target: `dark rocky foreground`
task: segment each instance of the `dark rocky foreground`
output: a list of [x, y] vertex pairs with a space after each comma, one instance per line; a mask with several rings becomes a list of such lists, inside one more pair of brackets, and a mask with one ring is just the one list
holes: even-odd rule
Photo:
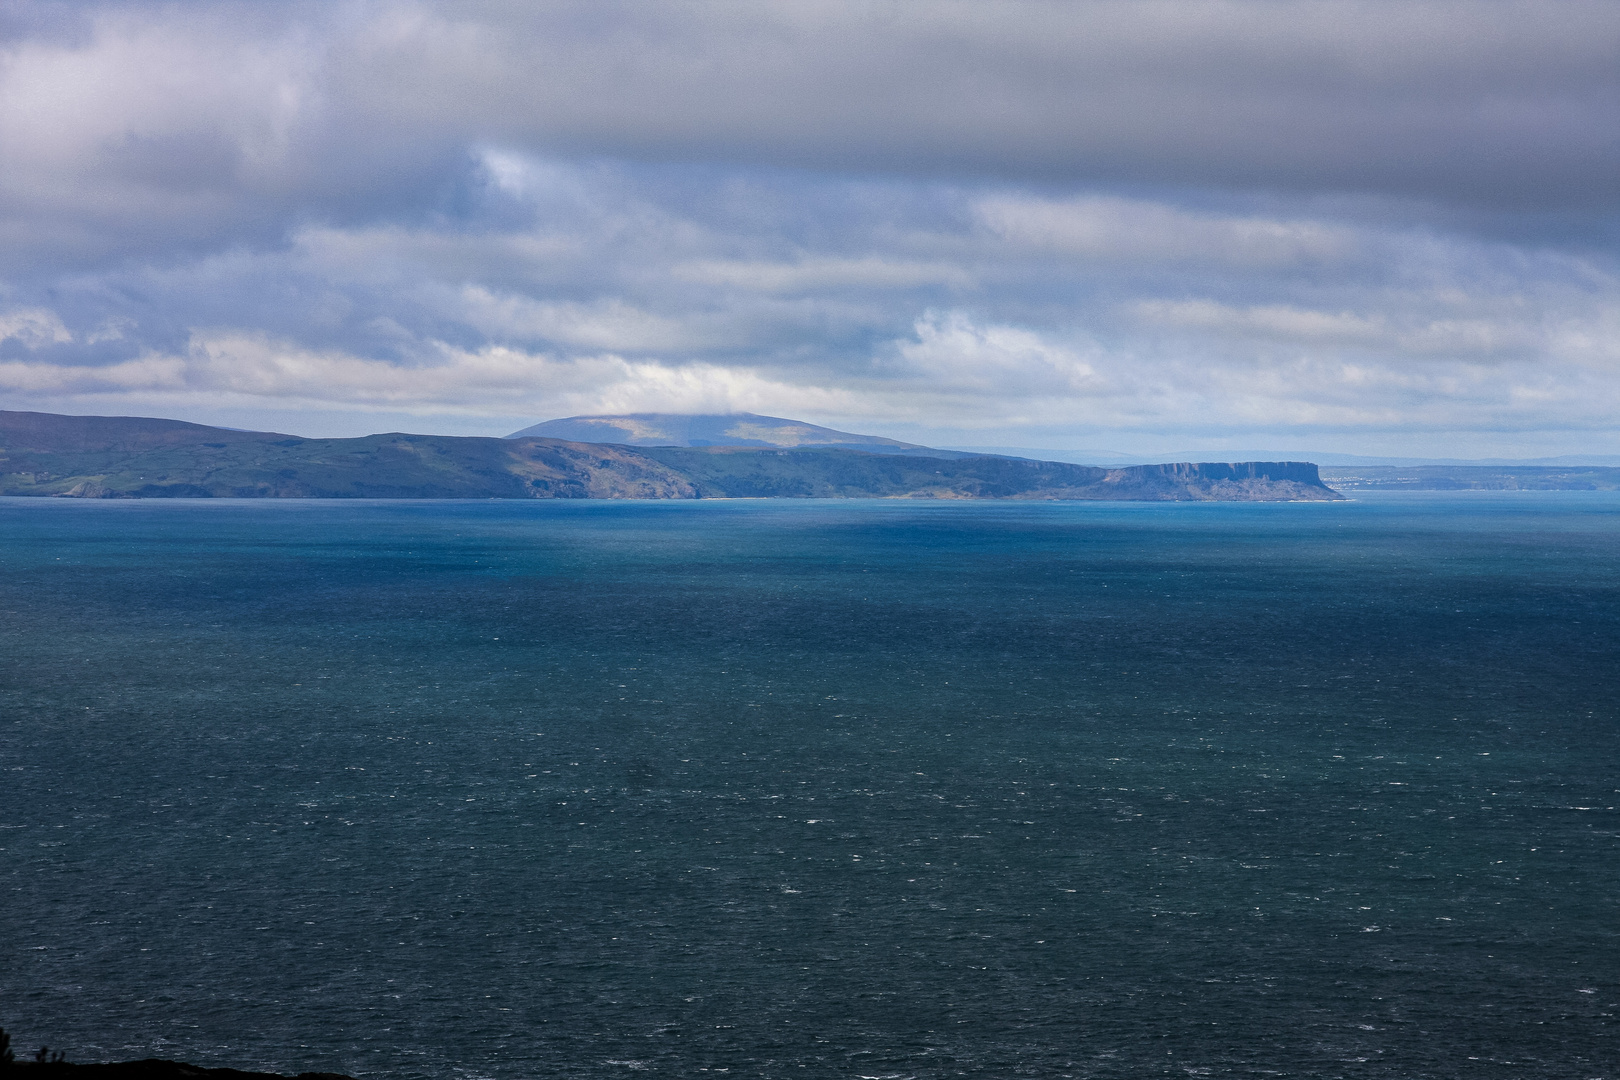
[[486, 438], [393, 434], [347, 439], [308, 439], [274, 433], [246, 432], [151, 418], [79, 417], [0, 411], [0, 495], [90, 498], [423, 498], [582, 499], [818, 498], [1071, 499], [1157, 501], [1324, 501], [1343, 497], [1322, 483], [1315, 464], [1295, 462], [1193, 463], [1107, 468], [991, 456], [893, 454], [832, 447], [782, 448], [745, 446], [652, 447], [576, 442], [546, 438]]
[[[205, 1068], [185, 1063], [153, 1058], [131, 1062], [85, 1064], [61, 1062], [40, 1063], [19, 1061], [9, 1066], [0, 1065], [0, 1074], [7, 1074], [15, 1080], [288, 1080], [280, 1074], [222, 1068]], [[315, 1072], [298, 1073], [295, 1080], [353, 1080], [343, 1074]]]

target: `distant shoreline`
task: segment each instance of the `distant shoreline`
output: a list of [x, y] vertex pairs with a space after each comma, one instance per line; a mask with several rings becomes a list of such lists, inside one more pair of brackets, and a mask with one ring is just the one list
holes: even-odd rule
[[1344, 497], [1322, 481], [1316, 465], [1306, 462], [1177, 463], [1112, 468], [948, 452], [912, 447], [791, 446], [638, 446], [530, 437], [501, 439], [392, 433], [347, 439], [309, 439], [268, 432], [245, 432], [153, 418], [64, 416], [0, 411], [0, 495], [92, 499], [209, 498], [592, 499], [837, 498], [1174, 501], [1333, 501]]

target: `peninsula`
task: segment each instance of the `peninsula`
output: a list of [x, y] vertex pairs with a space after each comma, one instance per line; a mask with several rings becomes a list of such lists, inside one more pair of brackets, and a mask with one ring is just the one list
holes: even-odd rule
[[505, 439], [392, 433], [340, 439], [312, 439], [270, 432], [242, 431], [155, 418], [82, 416], [0, 411], [0, 495], [84, 498], [310, 498], [511, 499], [896, 498], [1188, 501], [1323, 501], [1343, 498], [1322, 482], [1315, 464], [1300, 462], [1180, 463], [1111, 468], [939, 450], [769, 417], [675, 417], [666, 414], [581, 418], [552, 423], [598, 422], [568, 429], [635, 441], [583, 441], [519, 432]]

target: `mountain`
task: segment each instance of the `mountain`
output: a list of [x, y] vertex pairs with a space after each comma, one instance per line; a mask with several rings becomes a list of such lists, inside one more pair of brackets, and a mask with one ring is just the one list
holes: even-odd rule
[[796, 420], [747, 413], [729, 414], [696, 414], [638, 413], [634, 414], [570, 417], [542, 422], [513, 433], [506, 438], [541, 437], [573, 441], [638, 446], [708, 447], [713, 446], [796, 448], [816, 447], [849, 449], [868, 452], [953, 458], [976, 455], [941, 450], [880, 437], [843, 432]]
[[633, 446], [530, 437], [500, 439], [391, 433], [350, 439], [308, 439], [275, 433], [243, 432], [165, 420], [0, 412], [0, 495], [96, 498], [195, 497], [414, 498], [610, 498], [863, 497], [1280, 501], [1340, 499], [1309, 463], [1175, 464], [1114, 468], [959, 454], [947, 459], [904, 453], [831, 446]]

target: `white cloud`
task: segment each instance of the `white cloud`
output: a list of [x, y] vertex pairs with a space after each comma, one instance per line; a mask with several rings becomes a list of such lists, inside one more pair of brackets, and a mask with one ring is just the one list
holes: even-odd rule
[[66, 365], [37, 362], [0, 361], [0, 391], [22, 396], [67, 396], [161, 390], [166, 391], [187, 389], [186, 364], [182, 358], [153, 356], [105, 366]]
[[[1421, 365], [1365, 355], [1358, 359], [1328, 352], [1249, 356], [1241, 362], [1214, 362], [1175, 349], [1119, 351], [1073, 335], [1060, 341], [1030, 328], [977, 321], [962, 311], [926, 314], [861, 374], [825, 379], [738, 363], [634, 359], [608, 352], [582, 356], [561, 356], [496, 345], [464, 350], [438, 341], [418, 341], [412, 363], [386, 362], [335, 350], [313, 350], [247, 330], [196, 333], [185, 350], [96, 367], [21, 361], [0, 362], [0, 389], [15, 405], [35, 401], [140, 401], [161, 411], [237, 408], [343, 410], [353, 414], [533, 417], [644, 411], [707, 412], [746, 411], [801, 417], [848, 428], [896, 432], [906, 425], [976, 431], [1038, 427], [1076, 432], [1385, 431], [1409, 428], [1414, 409], [1423, 412], [1427, 430], [1572, 431], [1609, 425], [1620, 406], [1619, 365], [1553, 366], [1519, 359], [1485, 365], [1439, 356]], [[1253, 317], [1319, 336], [1365, 331], [1363, 322], [1264, 313]]]
[[1055, 344], [1027, 329], [1004, 325], [979, 325], [962, 312], [930, 313], [915, 323], [915, 339], [895, 343], [904, 374], [935, 392], [996, 399], [1025, 399], [1055, 395], [1063, 398], [1096, 396], [1116, 390], [1096, 369], [1096, 349], [1088, 349], [1089, 356], [1074, 348]]
[[631, 411], [691, 411], [848, 410], [858, 406], [858, 395], [834, 388], [785, 383], [748, 368], [704, 363], [669, 364], [631, 360], [611, 354], [563, 359], [495, 345], [471, 352], [435, 342], [424, 362], [407, 365], [362, 358], [334, 350], [313, 351], [252, 332], [198, 333], [182, 355], [156, 355], [100, 367], [0, 361], [0, 393], [57, 398], [127, 393], [178, 404], [253, 401], [275, 404], [439, 412], [481, 412], [554, 414]]
[[15, 340], [33, 350], [45, 345], [67, 343], [73, 341], [73, 336], [56, 313], [45, 308], [30, 308], [0, 313], [0, 341]]

